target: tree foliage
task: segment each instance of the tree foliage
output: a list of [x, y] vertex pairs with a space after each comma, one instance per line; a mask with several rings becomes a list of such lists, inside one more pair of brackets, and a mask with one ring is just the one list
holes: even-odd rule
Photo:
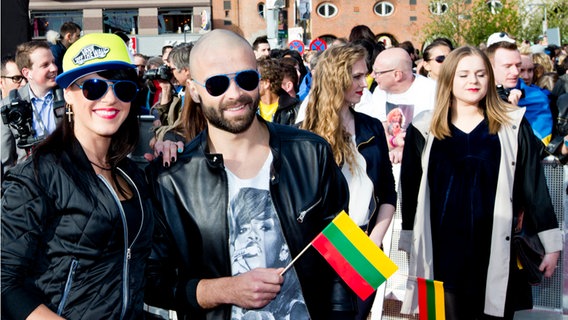
[[478, 45], [487, 40], [488, 36], [494, 33], [503, 31], [508, 33], [520, 40], [526, 39], [532, 41], [542, 34], [543, 6], [547, 7], [548, 28], [558, 27], [566, 34], [563, 38], [563, 42], [567, 42], [568, 28], [568, 7], [562, 3], [566, 0], [543, 0], [543, 5], [535, 6], [530, 0], [501, 0], [499, 7], [489, 5], [490, 1], [486, 0], [475, 0], [471, 1], [463, 0], [431, 0], [430, 5], [441, 2], [447, 4], [447, 9], [444, 14], [436, 15], [428, 12], [432, 20], [421, 29], [421, 37], [424, 42], [429, 42], [437, 37], [445, 37], [451, 39], [456, 46], [468, 44]]
[[530, 2], [530, 0], [524, 0], [525, 4], [526, 20], [525, 20], [524, 28], [523, 39], [527, 39], [532, 41], [542, 34], [543, 28], [542, 29], [545, 11], [544, 9], [546, 6], [547, 28], [559, 28], [561, 35], [561, 43], [568, 43], [568, 7], [566, 4], [565, 0], [543, 0], [538, 5]]

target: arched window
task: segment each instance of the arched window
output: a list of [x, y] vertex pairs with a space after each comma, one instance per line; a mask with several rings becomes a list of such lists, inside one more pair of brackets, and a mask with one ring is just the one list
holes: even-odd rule
[[263, 2], [259, 2], [257, 5], [257, 10], [259, 15], [264, 19], [265, 19], [265, 3]]
[[486, 3], [486, 4], [488, 8], [492, 14], [496, 14], [500, 12], [502, 10], [503, 6], [502, 2], [499, 0], [487, 0]]
[[336, 16], [338, 13], [338, 9], [334, 4], [326, 2], [319, 5], [316, 10], [319, 16], [326, 18], [330, 18]]
[[432, 14], [437, 15], [441, 15], [447, 12], [448, 8], [449, 8], [447, 3], [440, 1], [434, 1], [429, 4], [429, 9]]
[[391, 3], [386, 1], [382, 1], [375, 4], [373, 9], [375, 14], [376, 14], [383, 17], [392, 15], [394, 12], [394, 5]]

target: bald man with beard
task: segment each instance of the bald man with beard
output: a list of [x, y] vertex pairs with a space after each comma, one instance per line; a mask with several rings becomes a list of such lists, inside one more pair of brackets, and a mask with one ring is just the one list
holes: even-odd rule
[[[355, 313], [354, 296], [322, 257], [315, 252], [306, 252], [285, 274], [283, 266], [287, 266], [337, 214], [348, 207], [348, 188], [326, 141], [314, 134], [288, 126], [267, 122], [257, 115], [260, 77], [257, 71], [257, 62], [251, 46], [245, 39], [230, 31], [218, 29], [205, 34], [196, 42], [190, 57], [191, 80], [188, 85], [188, 94], [201, 109], [208, 127], [185, 147], [171, 167], [163, 167], [160, 161], [152, 163], [147, 169], [159, 207], [156, 239], [150, 260], [146, 299], [148, 305], [177, 311], [178, 318], [213, 319], [353, 319]], [[262, 209], [262, 218], [250, 223], [239, 223], [251, 206]]]
[[[386, 132], [390, 159], [393, 164], [398, 164], [402, 159], [405, 132], [408, 125], [416, 115], [423, 111], [434, 109], [436, 82], [418, 74], [413, 73], [412, 66], [412, 60], [408, 53], [402, 48], [390, 48], [381, 52], [377, 57], [373, 65], [372, 75], [377, 83], [371, 99], [362, 98], [362, 102], [355, 106], [355, 110], [372, 116], [382, 121]], [[402, 112], [402, 120], [391, 115]], [[400, 131], [393, 132], [393, 128], [400, 128]], [[398, 175], [395, 171], [395, 179], [398, 179]], [[393, 118], [400, 123], [393, 123]], [[393, 170], [398, 170], [394, 166]]]

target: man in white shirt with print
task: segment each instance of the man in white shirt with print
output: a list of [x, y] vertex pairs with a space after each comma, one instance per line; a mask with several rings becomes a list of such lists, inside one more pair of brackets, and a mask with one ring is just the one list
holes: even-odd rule
[[378, 55], [373, 66], [372, 75], [378, 84], [371, 97], [364, 98], [359, 104], [355, 106], [355, 110], [372, 116], [382, 121], [385, 127], [391, 162], [397, 165], [402, 159], [402, 153], [405, 131], [409, 124], [416, 115], [423, 111], [433, 109], [434, 105], [436, 83], [432, 80], [412, 72], [412, 60], [406, 51], [400, 48], [389, 48]]

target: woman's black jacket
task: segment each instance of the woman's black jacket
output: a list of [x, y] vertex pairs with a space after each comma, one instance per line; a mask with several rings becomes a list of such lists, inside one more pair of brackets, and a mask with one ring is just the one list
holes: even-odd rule
[[[117, 196], [102, 178], [96, 175], [76, 140], [74, 147], [58, 156], [48, 154], [40, 157], [35, 171], [32, 158], [9, 170], [2, 184], [1, 249], [1, 289], [2, 319], [25, 319], [38, 305], [43, 304], [66, 319], [140, 319], [142, 313], [145, 262], [150, 253], [153, 225], [153, 213], [143, 173], [128, 159], [121, 162], [117, 171], [129, 184], [134, 193], [138, 193], [136, 207], [142, 206], [140, 228], [128, 231], [137, 233], [130, 246], [126, 245], [128, 238], [124, 215]], [[60, 158], [75, 159], [72, 170], [61, 164]], [[90, 192], [86, 193], [77, 184], [86, 181]], [[73, 170], [81, 176], [73, 176]]]

